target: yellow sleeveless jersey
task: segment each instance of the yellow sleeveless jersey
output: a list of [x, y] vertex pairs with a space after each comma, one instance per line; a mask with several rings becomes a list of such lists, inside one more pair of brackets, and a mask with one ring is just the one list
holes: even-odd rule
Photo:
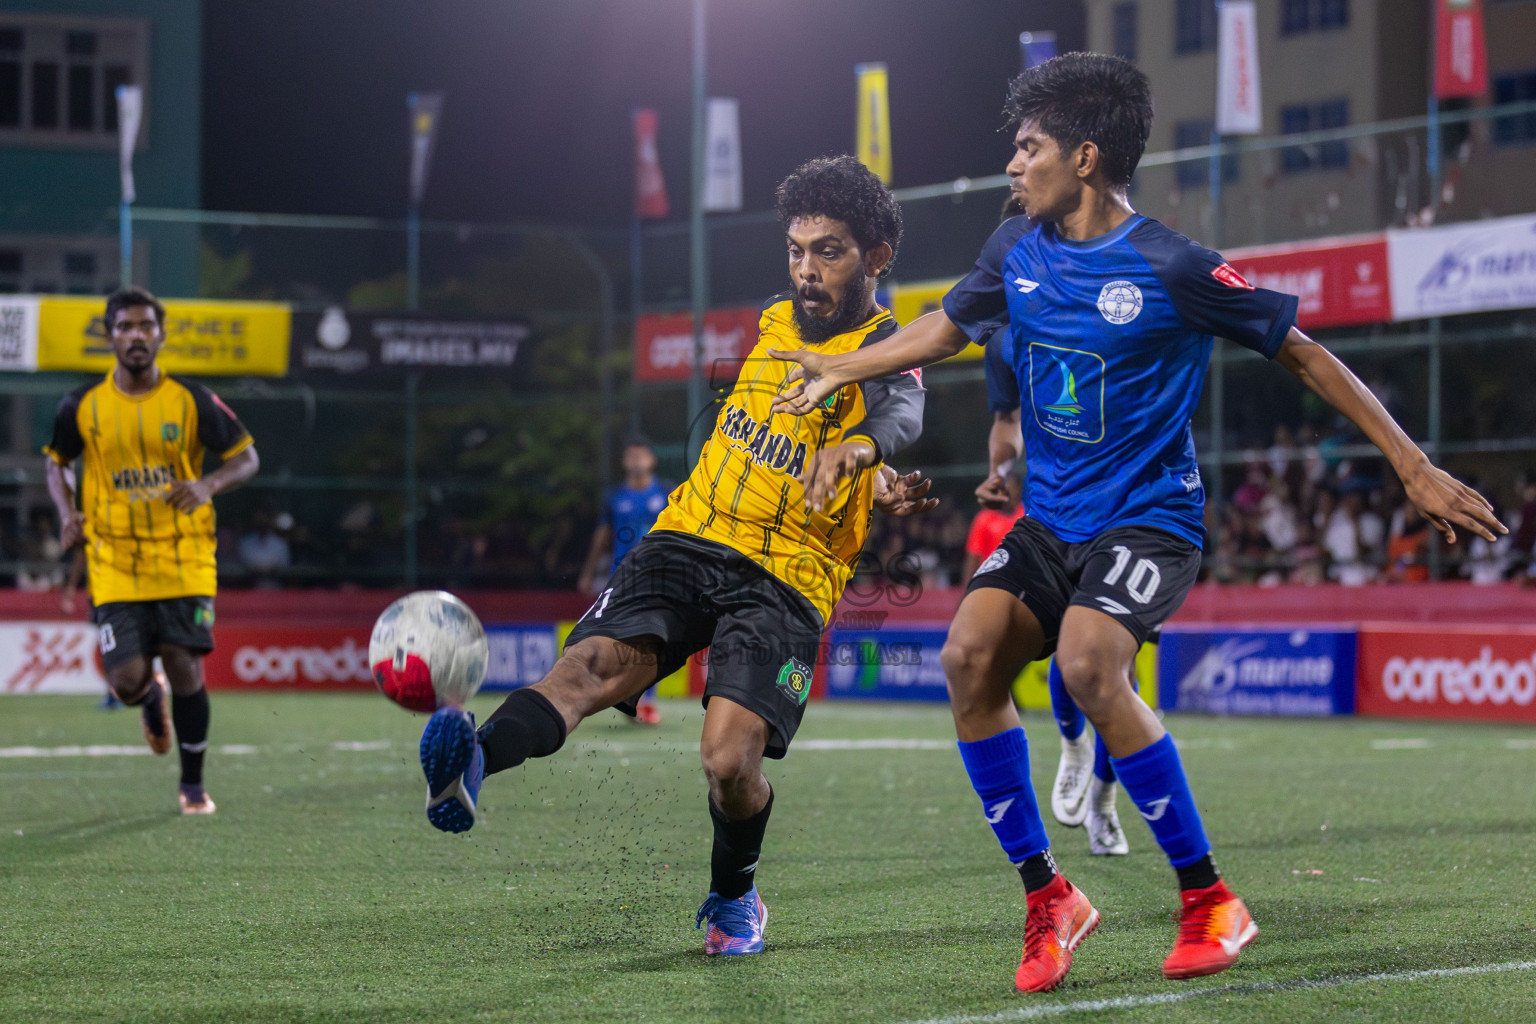
[[249, 434], [232, 411], [208, 388], [164, 375], [152, 390], [140, 395], [126, 395], [115, 385], [110, 372], [104, 380], [79, 388], [60, 401], [50, 444], [42, 450], [61, 466], [82, 458], [78, 481], [92, 600], [97, 604], [214, 595], [216, 591], [214, 513], [211, 503], [183, 513], [166, 500], [173, 481], [201, 478], [205, 451], [226, 460], [253, 444]]
[[[770, 302], [760, 314], [758, 339], [720, 411], [691, 476], [673, 492], [652, 530], [685, 533], [722, 544], [753, 559], [772, 575], [806, 596], [828, 622], [855, 567], [872, 522], [873, 468], [841, 481], [835, 499], [822, 511], [807, 510], [799, 477], [813, 452], [856, 438], [872, 441], [880, 461], [911, 442], [920, 430], [923, 394], [920, 377], [913, 373], [845, 387], [804, 418], [770, 410], [796, 364], [768, 356], [769, 348], [784, 350], [805, 347], [794, 324], [791, 299]], [[871, 320], [814, 348], [825, 353], [844, 353], [888, 337], [898, 326], [889, 312], [879, 308]]]

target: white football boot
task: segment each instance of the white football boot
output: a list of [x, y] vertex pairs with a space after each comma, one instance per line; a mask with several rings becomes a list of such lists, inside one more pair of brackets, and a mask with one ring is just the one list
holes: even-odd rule
[[1116, 807], [1117, 783], [1103, 781], [1093, 775], [1086, 800], [1086, 819], [1085, 823], [1090, 845], [1090, 853], [1094, 855], [1124, 855], [1129, 853], [1128, 842], [1119, 821]]
[[1093, 776], [1094, 740], [1090, 730], [1085, 728], [1074, 742], [1062, 737], [1062, 751], [1052, 792], [1051, 806], [1054, 817], [1062, 824], [1071, 827], [1081, 826], [1088, 812], [1086, 796]]

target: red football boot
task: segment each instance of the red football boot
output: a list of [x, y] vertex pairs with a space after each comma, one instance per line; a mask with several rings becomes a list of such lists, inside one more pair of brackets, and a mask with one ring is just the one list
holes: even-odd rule
[[1029, 894], [1022, 958], [1014, 980], [1020, 992], [1042, 992], [1051, 990], [1065, 977], [1071, 966], [1073, 949], [1098, 926], [1100, 916], [1083, 894], [1062, 876], [1058, 875], [1048, 886]]
[[1242, 948], [1257, 936], [1258, 929], [1243, 902], [1231, 892], [1219, 878], [1215, 885], [1201, 889], [1184, 890], [1181, 894], [1183, 902], [1180, 930], [1173, 949], [1163, 964], [1164, 975], [1172, 980], [1206, 976], [1224, 971], [1235, 963]]

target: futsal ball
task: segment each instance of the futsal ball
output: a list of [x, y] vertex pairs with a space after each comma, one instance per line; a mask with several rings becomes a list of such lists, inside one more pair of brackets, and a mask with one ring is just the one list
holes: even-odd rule
[[461, 706], [478, 690], [486, 674], [489, 647], [483, 627], [474, 612], [460, 599], [445, 591], [420, 591], [404, 596], [388, 606], [375, 623], [369, 643], [369, 662], [376, 685], [389, 699], [409, 710], [429, 713], [445, 705]]

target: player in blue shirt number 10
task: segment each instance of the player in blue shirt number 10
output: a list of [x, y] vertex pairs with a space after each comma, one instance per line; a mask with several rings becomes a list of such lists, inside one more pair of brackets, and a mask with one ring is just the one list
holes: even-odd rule
[[[973, 267], [935, 310], [879, 344], [849, 354], [774, 353], [801, 364], [776, 405], [803, 416], [838, 388], [942, 360], [1007, 326], [1022, 403], [1028, 511], [971, 580], [941, 653], [963, 762], [997, 838], [1024, 880], [1028, 905], [1017, 988], [1046, 991], [1066, 976], [1075, 946], [1098, 924], [1098, 911], [1056, 870], [1029, 778], [1027, 746], [1009, 691], [1024, 663], [1054, 655], [1068, 690], [1105, 742], [1116, 774], [1177, 873], [1183, 906], [1181, 927], [1162, 971], [1173, 979], [1224, 971], [1258, 932], [1246, 908], [1220, 878], [1174, 742], [1131, 686], [1138, 645], [1181, 605], [1199, 570], [1204, 494], [1190, 428], [1216, 335], [1275, 360], [1360, 428], [1391, 462], [1413, 504], [1454, 544], [1457, 526], [1489, 540], [1504, 529], [1483, 497], [1431, 463], [1352, 372], [1295, 326], [1297, 298], [1252, 287], [1216, 254], [1131, 209], [1126, 191], [1151, 129], [1151, 97], [1146, 77], [1124, 59], [1073, 53], [1032, 68], [1012, 82], [1006, 108], [1016, 148], [1006, 170], [1024, 213], [997, 228]], [[812, 460], [803, 473], [807, 496], [829, 493], [839, 468]]]

